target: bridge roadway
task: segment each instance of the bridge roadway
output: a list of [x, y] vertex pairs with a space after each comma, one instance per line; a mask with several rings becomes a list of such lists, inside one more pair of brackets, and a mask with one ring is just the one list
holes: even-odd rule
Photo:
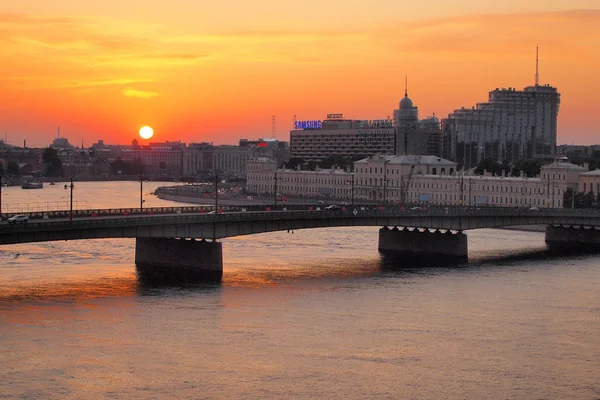
[[103, 238], [136, 238], [135, 262], [140, 279], [157, 281], [161, 283], [204, 280], [219, 281], [223, 276], [222, 244], [215, 239], [275, 231], [330, 227], [363, 226], [380, 226], [378, 250], [382, 252], [400, 254], [408, 253], [462, 259], [468, 258], [467, 236], [462, 231], [483, 228], [491, 228], [515, 225], [546, 225], [546, 244], [557, 247], [576, 245], [594, 249], [600, 247], [600, 225], [600, 212], [593, 210], [482, 208], [442, 207], [427, 210], [402, 208], [398, 206], [377, 207], [357, 206], [339, 210], [298, 209], [294, 210], [242, 211], [232, 209], [223, 213], [206, 213], [207, 208], [197, 207], [165, 208], [147, 210], [80, 210], [70, 219], [67, 212], [34, 213], [28, 224], [0, 223], [0, 244]]
[[488, 208], [442, 207], [426, 210], [404, 210], [397, 206], [375, 207], [348, 207], [343, 210], [235, 211], [213, 214], [198, 211], [203, 208], [189, 207], [152, 209], [151, 214], [115, 214], [114, 210], [102, 210], [78, 211], [79, 215], [71, 220], [66, 217], [45, 219], [32, 219], [26, 224], [11, 225], [5, 222], [0, 223], [0, 244], [11, 244], [46, 241], [106, 238], [190, 238], [211, 240], [243, 235], [288, 230], [329, 227], [360, 226], [406, 227], [461, 232], [474, 229], [524, 225], [551, 225], [569, 227], [600, 227], [600, 210], [545, 209], [535, 210], [508, 208]]

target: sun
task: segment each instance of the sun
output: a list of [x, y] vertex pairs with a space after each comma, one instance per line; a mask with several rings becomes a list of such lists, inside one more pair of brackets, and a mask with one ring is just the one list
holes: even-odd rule
[[153, 135], [154, 133], [153, 129], [149, 126], [142, 126], [144, 127], [140, 128], [139, 133], [140, 137], [144, 139], [150, 139]]

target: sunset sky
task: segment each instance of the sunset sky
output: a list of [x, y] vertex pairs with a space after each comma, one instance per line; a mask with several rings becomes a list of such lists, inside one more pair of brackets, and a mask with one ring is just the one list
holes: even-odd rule
[[403, 94], [405, 73], [409, 81], [409, 94], [424, 117], [433, 113], [442, 118], [456, 108], [487, 101], [488, 92], [500, 86], [521, 88], [534, 83], [536, 42], [540, 44], [540, 81], [557, 87], [562, 95], [558, 143], [600, 144], [600, 130], [594, 117], [600, 114], [600, 0], [504, 0], [492, 2], [477, 0], [344, 0], [219, 0], [21, 0], [1, 2], [0, 10], [0, 134], [12, 144], [45, 147], [56, 137], [57, 125], [71, 143], [89, 145], [101, 138], [107, 143], [129, 144], [142, 124], [154, 127], [154, 141], [177, 140], [189, 142], [237, 143], [239, 138], [270, 137], [272, 116], [277, 116], [277, 138], [288, 141], [293, 119], [323, 119], [327, 113], [341, 113], [350, 118], [379, 119], [392, 114]]

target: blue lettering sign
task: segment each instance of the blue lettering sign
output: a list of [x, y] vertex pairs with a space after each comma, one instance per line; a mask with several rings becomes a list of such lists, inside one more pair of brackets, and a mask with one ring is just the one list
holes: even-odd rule
[[322, 124], [321, 120], [316, 120], [312, 121], [295, 121], [294, 124], [294, 129], [297, 130], [303, 130], [310, 129], [312, 130], [321, 129], [322, 125]]

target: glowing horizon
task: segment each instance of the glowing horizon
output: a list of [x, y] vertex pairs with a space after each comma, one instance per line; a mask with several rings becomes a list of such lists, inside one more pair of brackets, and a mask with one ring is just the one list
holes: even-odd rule
[[[0, 136], [7, 132], [10, 144], [20, 145], [25, 138], [29, 146], [46, 147], [56, 136], [56, 127], [61, 125], [61, 135], [73, 143], [130, 143], [144, 124], [156, 129], [153, 141], [236, 143], [241, 138], [270, 137], [272, 116], [277, 116], [277, 137], [288, 141], [294, 115], [300, 120], [324, 119], [326, 114], [342, 112], [347, 117], [362, 119], [384, 119], [393, 112], [404, 93], [404, 75], [409, 74], [409, 94], [423, 118], [434, 113], [441, 118], [462, 107], [471, 107], [488, 100], [488, 92], [498, 87], [523, 88], [535, 84], [535, 47], [540, 45], [540, 83], [555, 86], [561, 94], [558, 143], [595, 144], [598, 131], [592, 118], [599, 109], [595, 94], [600, 88], [596, 78], [600, 57], [594, 50], [600, 45], [600, 6], [593, 1], [573, 0], [566, 7], [562, 1], [530, 1], [525, 10], [518, 1], [508, 0], [501, 5], [482, 4], [473, 0], [459, 0], [451, 6], [442, 0], [432, 0], [405, 7], [390, 0], [375, 0], [369, 5], [347, 5], [336, 0], [323, 5], [315, 0], [294, 4], [263, 0], [250, 3], [238, 1], [234, 12], [231, 5], [188, 4], [183, 0], [173, 0], [168, 7], [160, 0], [148, 0], [144, 10], [127, 0], [107, 0], [99, 4], [75, 3], [65, 0], [28, 0], [0, 6], [0, 83], [4, 91], [0, 105]], [[377, 8], [386, 12], [371, 16]]]

